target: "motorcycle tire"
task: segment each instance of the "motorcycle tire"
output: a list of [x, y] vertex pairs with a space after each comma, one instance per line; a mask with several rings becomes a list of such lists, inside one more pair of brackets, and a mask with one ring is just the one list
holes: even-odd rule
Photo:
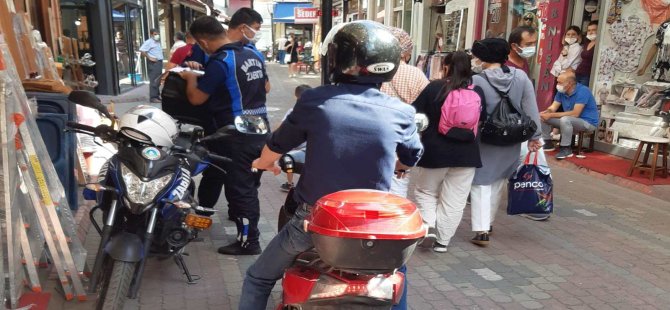
[[128, 297], [129, 290], [136, 267], [136, 263], [114, 260], [112, 270], [105, 282], [102, 291], [106, 293], [98, 298], [97, 310], [124, 310], [124, 305]]

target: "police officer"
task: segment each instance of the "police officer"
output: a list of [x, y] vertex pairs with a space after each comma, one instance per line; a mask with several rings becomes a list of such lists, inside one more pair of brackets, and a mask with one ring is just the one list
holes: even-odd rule
[[[207, 133], [211, 133], [217, 129], [234, 123], [234, 117], [244, 114], [259, 115], [266, 118], [266, 94], [265, 90], [266, 72], [264, 64], [252, 50], [244, 47], [243, 42], [232, 42], [226, 35], [223, 27], [214, 17], [204, 16], [194, 21], [190, 28], [191, 33], [200, 47], [210, 56], [205, 69], [205, 74], [199, 78], [192, 72], [184, 72], [180, 74], [187, 82], [186, 94], [190, 102], [195, 105], [207, 104], [210, 114], [209, 125], [205, 129]], [[229, 206], [229, 215], [236, 222], [238, 233], [236, 242], [218, 249], [218, 253], [232, 255], [255, 255], [260, 253], [258, 222], [260, 216], [259, 211], [258, 188], [260, 184], [260, 173], [251, 172], [251, 162], [259, 156], [266, 137], [261, 135], [241, 135], [226, 141], [222, 141], [210, 146], [210, 150], [232, 159], [232, 163], [225, 166], [225, 174], [216, 169], [209, 169], [204, 172], [203, 180], [200, 184], [199, 195], [200, 204], [205, 207], [214, 207], [219, 197], [222, 187], [225, 183], [225, 193]]]
[[[266, 58], [257, 48], [255, 44], [261, 39], [262, 34], [261, 29], [261, 25], [263, 21], [262, 16], [256, 11], [250, 8], [241, 8], [233, 14], [229, 23], [229, 28], [226, 35], [232, 41], [239, 41], [243, 43], [245, 47], [254, 51], [262, 62]], [[270, 86], [269, 79], [266, 74], [266, 92], [270, 92]]]

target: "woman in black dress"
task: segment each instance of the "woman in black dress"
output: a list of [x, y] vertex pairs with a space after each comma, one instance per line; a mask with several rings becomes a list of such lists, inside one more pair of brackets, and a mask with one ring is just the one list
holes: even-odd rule
[[297, 69], [298, 57], [296, 40], [294, 35], [290, 33], [290, 37], [285, 46], [286, 46], [286, 51], [289, 56], [290, 54], [290, 59], [288, 62], [289, 74], [289, 78], [294, 77], [297, 75]]

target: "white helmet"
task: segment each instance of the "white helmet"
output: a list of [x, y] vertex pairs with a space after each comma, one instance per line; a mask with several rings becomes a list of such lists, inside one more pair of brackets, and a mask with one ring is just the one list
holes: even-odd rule
[[178, 131], [175, 120], [165, 112], [158, 108], [146, 105], [140, 105], [130, 110], [119, 118], [119, 131], [126, 136], [140, 142], [163, 147], [172, 147], [174, 138], [176, 138]]

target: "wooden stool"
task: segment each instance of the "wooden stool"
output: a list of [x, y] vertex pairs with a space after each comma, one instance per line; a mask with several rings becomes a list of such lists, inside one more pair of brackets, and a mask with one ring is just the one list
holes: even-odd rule
[[[668, 156], [667, 147], [670, 142], [670, 139], [661, 137], [646, 136], [641, 139], [634, 158], [630, 167], [627, 175], [631, 176], [635, 168], [641, 171], [651, 171], [650, 180], [653, 181], [658, 170], [661, 170], [662, 177], [667, 178], [668, 174]], [[662, 163], [661, 167], [656, 166], [659, 153], [659, 149], [661, 151]], [[651, 151], [652, 145], [654, 150], [651, 165], [647, 165]], [[642, 150], [646, 145], [643, 161], [638, 163]]]
[[588, 147], [584, 149], [585, 154], [586, 153], [593, 152], [594, 148], [595, 136], [595, 131], [583, 131], [576, 134], [575, 133], [572, 137], [572, 143], [571, 147], [574, 147], [575, 136], [577, 136], [577, 151], [576, 155], [579, 156], [583, 153], [582, 152], [584, 137], [589, 137], [589, 143]]

